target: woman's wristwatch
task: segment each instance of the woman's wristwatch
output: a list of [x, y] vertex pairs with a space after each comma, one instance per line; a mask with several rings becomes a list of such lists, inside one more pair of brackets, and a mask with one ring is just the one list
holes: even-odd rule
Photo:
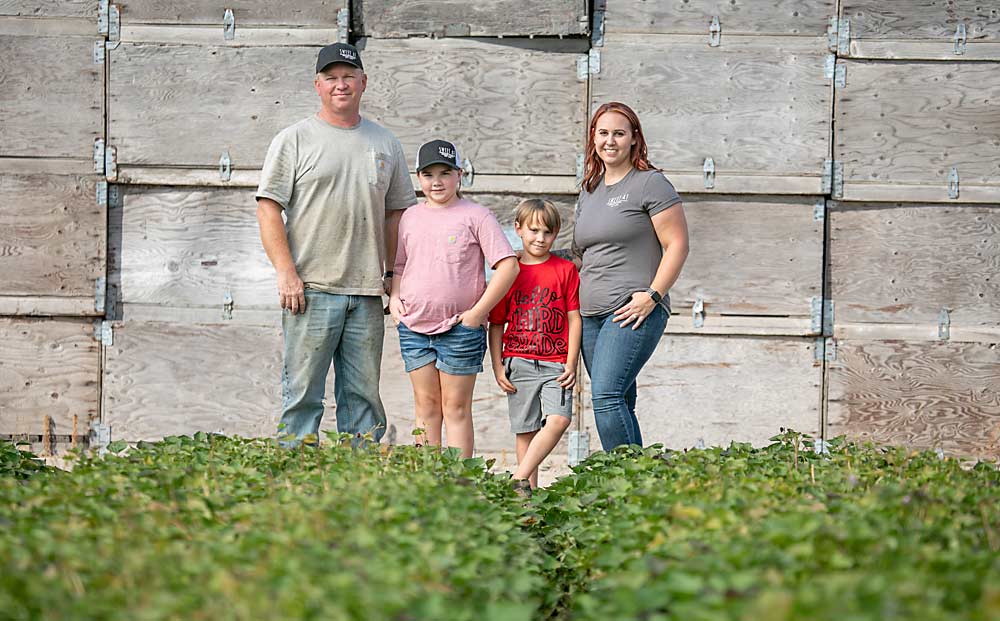
[[384, 272], [384, 274], [383, 279], [392, 278], [394, 277], [394, 273], [392, 270], [388, 270]]
[[662, 300], [661, 294], [651, 287], [644, 290], [648, 294], [649, 294], [654, 303], [659, 304]]

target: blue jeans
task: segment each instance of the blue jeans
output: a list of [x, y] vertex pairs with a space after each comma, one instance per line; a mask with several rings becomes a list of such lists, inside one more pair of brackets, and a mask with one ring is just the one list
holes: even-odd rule
[[293, 445], [311, 435], [317, 438], [323, 412], [326, 380], [332, 360], [335, 374], [334, 390], [337, 430], [356, 436], [372, 432], [375, 442], [382, 438], [386, 425], [386, 417], [379, 393], [380, 368], [383, 348], [384, 318], [381, 297], [331, 294], [307, 289], [305, 313], [296, 315], [283, 311], [284, 358], [282, 381], [282, 412], [280, 433], [284, 445]]
[[635, 413], [636, 403], [636, 379], [640, 370], [652, 355], [666, 326], [669, 315], [662, 306], [657, 305], [652, 312], [643, 322], [639, 329], [633, 330], [630, 325], [623, 328], [612, 322], [613, 314], [583, 317], [582, 350], [585, 365], [591, 380], [592, 401], [595, 419], [602, 446], [606, 451], [620, 445], [631, 444], [642, 445], [641, 433]]

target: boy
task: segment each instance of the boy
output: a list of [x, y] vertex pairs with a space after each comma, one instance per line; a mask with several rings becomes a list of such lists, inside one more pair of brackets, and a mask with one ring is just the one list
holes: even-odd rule
[[581, 345], [582, 325], [578, 295], [579, 275], [571, 262], [549, 254], [561, 226], [560, 215], [551, 202], [528, 198], [515, 208], [515, 231], [523, 242], [524, 250], [519, 260], [521, 270], [509, 291], [490, 313], [489, 346], [495, 378], [502, 390], [507, 393], [512, 432], [516, 434], [517, 468], [513, 475], [515, 489], [519, 494], [528, 495], [537, 485], [538, 466], [555, 446], [570, 423], [572, 415], [572, 389], [576, 381], [576, 366]]

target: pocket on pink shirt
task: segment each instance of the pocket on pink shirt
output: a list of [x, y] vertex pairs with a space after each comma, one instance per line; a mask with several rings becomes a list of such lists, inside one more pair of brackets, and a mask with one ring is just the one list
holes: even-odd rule
[[452, 264], [456, 263], [460, 263], [466, 258], [469, 247], [472, 242], [471, 236], [467, 230], [463, 228], [459, 229], [445, 229], [443, 237], [444, 251], [441, 255], [446, 263]]

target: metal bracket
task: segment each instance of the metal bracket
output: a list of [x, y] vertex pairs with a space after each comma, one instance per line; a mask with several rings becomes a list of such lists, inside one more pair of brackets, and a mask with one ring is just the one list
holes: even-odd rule
[[843, 163], [828, 159], [824, 163], [824, 169], [821, 192], [825, 194], [829, 194], [834, 198], [841, 198], [843, 194]]
[[576, 70], [577, 68], [577, 79], [581, 81], [588, 79], [589, 73], [589, 56], [585, 54], [577, 57]]
[[122, 198], [120, 186], [116, 185], [110, 185], [108, 191], [108, 208], [115, 209], [120, 209], [122, 206]]
[[950, 339], [950, 310], [947, 308], [942, 308], [939, 314], [938, 321], [938, 340], [946, 341]]
[[834, 318], [834, 301], [829, 299], [825, 299], [819, 296], [813, 296], [810, 301], [811, 309], [811, 332], [827, 335], [832, 334], [832, 329]]
[[109, 4], [107, 9], [108, 13], [108, 28], [107, 32], [108, 40], [107, 49], [113, 49], [117, 48], [120, 42], [121, 24], [120, 10], [118, 6], [114, 4]]
[[967, 36], [967, 28], [965, 22], [958, 24], [956, 31], [953, 38], [954, 44], [954, 53], [957, 55], [962, 55], [966, 52]]
[[95, 138], [94, 143], [93, 151], [94, 171], [98, 173], [103, 173], [105, 164], [105, 142], [103, 138]]
[[850, 28], [850, 18], [840, 19], [838, 24], [837, 51], [838, 55], [843, 56], [850, 56], [850, 39], [851, 35]]
[[471, 187], [474, 182], [475, 171], [473, 163], [467, 157], [463, 162], [462, 170], [461, 187], [466, 188]]
[[337, 11], [338, 42], [344, 43], [348, 43], [349, 27], [349, 8], [343, 8]]
[[578, 154], [576, 157], [576, 184], [579, 185], [582, 183], [584, 175], [585, 165], [585, 158], [584, 154]]
[[836, 61], [836, 54], [830, 54], [826, 56], [824, 68], [824, 77], [827, 79], [832, 79], [835, 77]]
[[95, 195], [97, 205], [101, 207], [107, 207], [108, 203], [108, 185], [107, 181], [102, 180], [97, 182], [95, 190], [96, 197]]
[[830, 450], [830, 444], [828, 441], [821, 439], [816, 439], [814, 443], [813, 450], [814, 453], [820, 455], [829, 455], [831, 451]]
[[107, 283], [105, 275], [97, 278], [95, 285], [95, 310], [97, 313], [104, 314], [107, 294]]
[[117, 176], [118, 172], [117, 167], [117, 148], [108, 144], [104, 150], [104, 171], [106, 179], [110, 181], [117, 180]]
[[96, 421], [92, 422], [88, 440], [91, 448], [97, 448], [101, 457], [107, 453], [107, 448], [111, 441], [111, 426], [103, 424]]
[[228, 150], [225, 150], [222, 154], [219, 160], [219, 172], [220, 180], [226, 182], [231, 181], [232, 167], [232, 161]]
[[957, 167], [951, 167], [948, 178], [948, 199], [959, 199], [960, 187], [959, 173]]
[[826, 203], [825, 199], [819, 199], [814, 205], [813, 220], [819, 222], [823, 222], [825, 219], [826, 207]]
[[829, 51], [836, 53], [838, 49], [838, 28], [839, 22], [838, 17], [834, 16], [829, 18], [827, 31], [828, 43], [828, 47]]
[[846, 87], [846, 76], [847, 66], [844, 64], [838, 64], [835, 66], [834, 83], [835, 87], [840, 88]]
[[222, 320], [231, 320], [234, 306], [233, 298], [230, 291], [226, 291], [224, 294], [223, 303], [223, 309]]
[[113, 345], [113, 332], [112, 323], [109, 321], [95, 321], [94, 326], [94, 338], [105, 346], [109, 346]]
[[230, 8], [225, 9], [223, 20], [224, 34], [224, 40], [234, 40], [235, 36], [235, 29], [236, 25], [234, 13]]
[[94, 43], [93, 52], [93, 60], [94, 64], [99, 64], [103, 65], [105, 63], [106, 55], [106, 42], [103, 40], [99, 40]]
[[589, 434], [585, 431], [569, 431], [568, 440], [568, 465], [573, 466], [578, 465], [589, 456]]
[[692, 319], [694, 328], [699, 328], [703, 327], [705, 318], [704, 303], [702, 297], [697, 297], [692, 308]]
[[592, 47], [601, 47], [604, 45], [605, 23], [606, 10], [594, 10], [593, 30], [591, 36], [591, 43]]
[[109, 22], [108, 24], [109, 17], [108, 13], [109, 7], [109, 0], [98, 0], [98, 33], [100, 34], [107, 35], [109, 31]]
[[713, 16], [709, 28], [709, 47], [719, 47], [721, 40], [721, 24], [718, 16]]
[[716, 174], [714, 161], [711, 157], [704, 159], [703, 168], [703, 184], [706, 189], [713, 189], [715, 185], [715, 174]]
[[593, 48], [589, 51], [588, 68], [589, 74], [599, 74], [601, 69], [601, 55], [599, 50]]
[[824, 341], [824, 359], [828, 362], [836, 362], [837, 356], [837, 347], [835, 339], [832, 337], [827, 337]]

